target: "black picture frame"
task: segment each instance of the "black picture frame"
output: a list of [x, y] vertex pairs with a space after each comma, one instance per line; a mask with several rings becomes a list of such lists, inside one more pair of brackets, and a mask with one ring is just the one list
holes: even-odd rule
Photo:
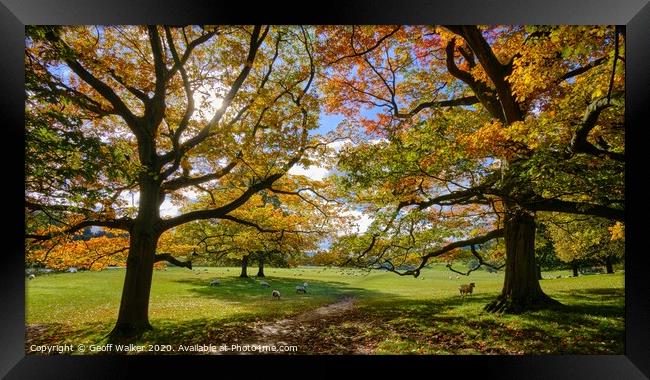
[[[645, 142], [643, 138], [650, 88], [650, 0], [549, 0], [526, 3], [520, 0], [449, 0], [442, 2], [419, 0], [332, 1], [311, 4], [307, 2], [227, 2], [156, 0], [127, 1], [37, 0], [0, 0], [0, 117], [4, 146], [0, 149], [5, 169], [4, 197], [5, 221], [0, 282], [0, 375], [12, 379], [43, 378], [117, 378], [133, 376], [143, 370], [157, 370], [167, 375], [198, 376], [204, 371], [221, 377], [235, 369], [247, 377], [267, 374], [284, 376], [292, 366], [301, 365], [304, 376], [312, 376], [314, 371], [331, 376], [354, 369], [381, 374], [391, 371], [411, 377], [417, 371], [428, 377], [440, 377], [449, 371], [463, 377], [470, 371], [483, 378], [554, 379], [640, 379], [650, 378], [650, 283], [643, 272], [648, 268], [648, 254], [643, 250], [644, 216], [648, 208], [643, 185], [648, 170], [643, 159]], [[290, 24], [603, 24], [626, 25], [626, 243], [626, 338], [624, 355], [509, 356], [345, 357], [212, 357], [147, 357], [101, 356], [97, 357], [43, 356], [25, 356], [24, 215], [24, 188], [20, 185], [24, 179], [24, 26], [34, 24], [250, 24], [257, 23]]]

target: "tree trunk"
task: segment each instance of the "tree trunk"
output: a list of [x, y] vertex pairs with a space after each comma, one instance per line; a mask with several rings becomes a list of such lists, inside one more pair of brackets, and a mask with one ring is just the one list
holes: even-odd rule
[[614, 273], [613, 267], [613, 263], [611, 257], [606, 257], [605, 259], [606, 271], [609, 275], [610, 274]]
[[576, 261], [572, 262], [572, 265], [573, 277], [578, 277], [578, 265]]
[[130, 232], [130, 243], [125, 277], [117, 323], [109, 335], [110, 339], [132, 337], [137, 337], [147, 330], [152, 329], [148, 316], [148, 310], [155, 254], [160, 233], [156, 230], [155, 226], [159, 220], [159, 187], [150, 185], [141, 187], [139, 212]]
[[263, 255], [260, 255], [258, 259], [258, 270], [257, 277], [265, 277], [264, 272], [264, 259]]
[[536, 265], [537, 275], [537, 279], [540, 280], [544, 279], [542, 278], [541, 269], [541, 265], [537, 264]]
[[247, 271], [247, 270], [249, 255], [245, 255], [242, 259], [242, 264], [241, 273], [239, 277], [242, 278], [248, 278]]
[[546, 308], [559, 303], [546, 295], [541, 289], [538, 278], [538, 271], [535, 259], [534, 241], [536, 228], [534, 216], [525, 211], [509, 205], [506, 211], [504, 230], [504, 236], [506, 248], [506, 267], [504, 284], [501, 295], [497, 299], [485, 306], [485, 310], [492, 312], [520, 313], [525, 311]]

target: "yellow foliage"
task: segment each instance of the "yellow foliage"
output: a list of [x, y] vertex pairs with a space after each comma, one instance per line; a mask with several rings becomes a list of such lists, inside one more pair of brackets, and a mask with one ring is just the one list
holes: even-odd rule
[[620, 222], [617, 221], [613, 226], [609, 227], [608, 228], [611, 234], [611, 239], [609, 240], [613, 241], [620, 240], [625, 238], [624, 224]]

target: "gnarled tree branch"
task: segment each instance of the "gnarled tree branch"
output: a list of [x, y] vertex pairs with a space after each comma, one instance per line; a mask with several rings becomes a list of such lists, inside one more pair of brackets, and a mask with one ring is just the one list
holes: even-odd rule
[[401, 26], [397, 26], [393, 30], [376, 41], [373, 45], [366, 49], [360, 52], [356, 52], [356, 51], [352, 54], [346, 55], [338, 58], [333, 61], [327, 63], [327, 65], [331, 65], [339, 62], [344, 59], [362, 56], [372, 51], [381, 45], [382, 42], [393, 35], [400, 30]]
[[603, 111], [613, 105], [620, 106], [624, 106], [624, 92], [613, 92], [611, 95], [599, 98], [588, 105], [582, 120], [575, 132], [567, 149], [567, 157], [575, 153], [585, 153], [598, 156], [605, 156], [618, 161], [624, 161], [624, 154], [605, 150], [596, 147], [587, 140], [589, 133], [596, 125], [598, 118]]
[[111, 228], [129, 231], [133, 222], [132, 218], [120, 218], [122, 219], [106, 220], [84, 220], [59, 232], [44, 235], [34, 234], [26, 234], [25, 239], [32, 239], [42, 241], [49, 240], [55, 237], [64, 235], [74, 233], [84, 228], [94, 226]]
[[156, 254], [154, 257], [154, 262], [166, 261], [180, 267], [184, 267], [190, 269], [192, 269], [192, 264], [191, 259], [186, 261], [181, 261], [172, 256], [170, 253], [159, 253], [161, 254]]
[[46, 39], [54, 45], [59, 47], [65, 51], [61, 58], [68, 66], [71, 70], [89, 85], [111, 104], [114, 109], [115, 113], [122, 117], [132, 131], [137, 136], [143, 135], [144, 131], [138, 122], [137, 118], [126, 105], [118, 95], [114, 92], [112, 88], [90, 72], [78, 61], [74, 57], [78, 54], [66, 43], [61, 39], [54, 29], [50, 29], [45, 34]]
[[475, 250], [475, 245], [471, 245], [471, 251], [473, 256], [477, 258], [479, 264], [475, 268], [471, 268], [466, 272], [461, 272], [452, 268], [452, 264], [450, 263], [447, 264], [447, 268], [453, 272], [463, 275], [468, 276], [472, 272], [478, 270], [482, 266], [486, 266], [493, 269], [497, 270], [505, 267], [505, 263], [499, 266], [496, 266], [489, 263], [485, 262], [481, 255]]
[[402, 276], [407, 275], [413, 275], [414, 277], [418, 277], [422, 268], [426, 266], [429, 259], [446, 253], [458, 248], [480, 244], [482, 244], [493, 239], [504, 236], [504, 228], [491, 231], [483, 235], [468, 239], [454, 242], [427, 254], [421, 257], [421, 262], [417, 268], [404, 271], [399, 271], [394, 268], [387, 269]]
[[221, 218], [242, 205], [256, 193], [261, 190], [268, 188], [276, 181], [284, 175], [284, 173], [276, 173], [251, 186], [242, 194], [236, 199], [223, 206], [213, 209], [192, 211], [170, 219], [164, 220], [161, 223], [161, 231], [163, 231], [194, 220], [216, 219]]
[[231, 162], [220, 170], [218, 172], [212, 173], [197, 177], [184, 177], [186, 176], [171, 179], [171, 180], [162, 184], [162, 189], [166, 191], [171, 191], [180, 189], [185, 187], [196, 186], [209, 181], [219, 179], [231, 172], [238, 162], [236, 160]]

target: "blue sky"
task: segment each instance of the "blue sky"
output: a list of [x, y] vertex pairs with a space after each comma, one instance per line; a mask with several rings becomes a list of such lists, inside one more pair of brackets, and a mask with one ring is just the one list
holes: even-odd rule
[[321, 112], [319, 116], [319, 127], [312, 132], [315, 134], [319, 134], [324, 135], [336, 129], [339, 123], [344, 119], [342, 115], [338, 114], [326, 114], [325, 112]]

